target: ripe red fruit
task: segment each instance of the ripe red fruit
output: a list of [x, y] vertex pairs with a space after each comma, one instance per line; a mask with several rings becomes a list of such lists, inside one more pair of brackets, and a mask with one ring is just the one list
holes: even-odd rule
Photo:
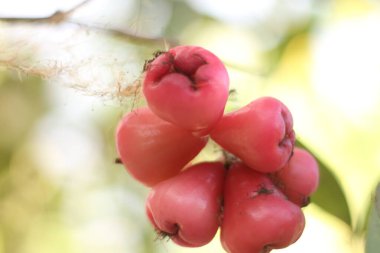
[[149, 220], [161, 236], [169, 236], [171, 240], [180, 245], [188, 247], [197, 247], [205, 245], [213, 239], [218, 228], [221, 208], [223, 186], [225, 171], [222, 163], [217, 162], [211, 163], [202, 163], [190, 167], [176, 176], [160, 183], [154, 187], [148, 197], [146, 204], [146, 210]]
[[291, 201], [302, 207], [307, 205], [309, 202], [309, 196], [316, 191], [319, 183], [319, 171], [318, 164], [314, 157], [310, 153], [305, 150], [299, 148], [295, 148], [294, 153], [289, 162], [284, 168], [277, 172], [273, 176], [273, 180], [280, 189], [288, 198]]
[[284, 104], [275, 98], [267, 97], [262, 97], [254, 101], [242, 108], [226, 115], [220, 120], [210, 134], [212, 139], [225, 149], [237, 156], [252, 169], [265, 173], [273, 172], [282, 168], [288, 161], [291, 155], [295, 141], [295, 134], [293, 130], [293, 122], [291, 113]]
[[120, 122], [116, 131], [116, 138], [117, 150], [122, 161], [128, 172], [139, 181], [148, 186], [152, 186], [179, 173], [187, 163], [193, 159], [201, 150], [206, 144], [208, 138], [199, 138], [194, 136], [189, 132], [161, 119], [155, 115], [147, 108], [140, 108], [126, 115]]
[[198, 135], [206, 135], [210, 129], [221, 117], [228, 97], [229, 81], [228, 74], [222, 62], [212, 53], [200, 47], [192, 46], [178, 46], [163, 53], [147, 65], [145, 76], [143, 83], [143, 92], [149, 106], [154, 113], [163, 119], [193, 132]]
[[283, 248], [295, 242], [301, 236], [305, 223], [304, 216], [300, 207], [287, 200], [283, 194], [277, 189], [266, 175], [254, 171], [240, 163], [233, 165], [229, 170], [226, 177], [224, 196], [224, 213], [221, 228], [221, 240], [223, 248], [229, 253], [265, 253], [269, 252], [273, 249]]

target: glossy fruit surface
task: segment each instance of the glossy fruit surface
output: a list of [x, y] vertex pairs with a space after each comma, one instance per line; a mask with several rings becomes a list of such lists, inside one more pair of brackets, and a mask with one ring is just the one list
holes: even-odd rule
[[284, 168], [274, 174], [273, 179], [275, 183], [288, 198], [290, 200], [300, 206], [306, 206], [309, 201], [309, 196], [316, 191], [319, 183], [319, 169], [318, 164], [314, 157], [307, 151], [299, 148], [295, 148], [294, 153], [289, 162]]
[[154, 113], [163, 119], [193, 132], [198, 135], [205, 135], [209, 132], [211, 127], [221, 118], [228, 97], [229, 83], [229, 79], [227, 71], [222, 62], [213, 54], [205, 49], [195, 46], [178, 46], [163, 53], [147, 65], [143, 85], [143, 92], [149, 106]]
[[176, 176], [160, 183], [154, 187], [148, 197], [146, 204], [146, 208], [147, 216], [158, 233], [162, 235], [167, 236], [176, 243], [182, 246], [191, 247], [197, 247], [205, 245], [212, 240], [216, 233], [219, 225], [225, 171], [222, 163], [216, 162], [211, 163], [201, 163], [190, 167]]
[[254, 101], [242, 108], [234, 112], [225, 115], [218, 123], [212, 131], [210, 135], [212, 139], [225, 149], [238, 157], [252, 169], [265, 173], [274, 172], [282, 168], [288, 161], [292, 153], [295, 141], [295, 134], [293, 128], [293, 121], [291, 113], [285, 105], [280, 101], [271, 97], [262, 97]]
[[206, 144], [208, 138], [203, 138], [195, 137], [189, 132], [161, 119], [155, 115], [147, 108], [141, 108], [127, 114], [120, 122], [116, 131], [116, 143], [118, 153], [122, 162], [130, 174], [139, 181], [148, 186], [152, 186], [179, 173], [187, 163], [189, 163], [201, 150]]
[[266, 175], [254, 171], [243, 164], [235, 164], [228, 171], [226, 178], [224, 193], [224, 212], [221, 230], [221, 241], [224, 249], [229, 253], [265, 253], [269, 252], [273, 249], [283, 248], [293, 243], [301, 236], [305, 223], [304, 216], [301, 209], [296, 205], [286, 199], [284, 195], [277, 189]]

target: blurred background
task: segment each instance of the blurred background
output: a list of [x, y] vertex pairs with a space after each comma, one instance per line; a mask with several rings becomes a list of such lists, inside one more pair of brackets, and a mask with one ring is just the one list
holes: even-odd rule
[[[268, 0], [264, 1], [160, 0], [100, 0], [80, 1], [14, 0], [0, 2], [0, 253], [30, 253], [131, 252], [135, 253], [170, 252], [186, 253], [223, 252], [217, 235], [209, 245], [194, 249], [181, 248], [166, 240], [156, 240], [156, 235], [145, 216], [144, 202], [149, 190], [133, 180], [120, 165], [113, 164], [116, 157], [114, 138], [115, 126], [124, 113], [144, 104], [141, 93], [136, 89], [145, 60], [150, 59], [155, 51], [181, 44], [199, 45], [215, 53], [226, 65], [230, 75], [232, 93], [225, 111], [232, 111], [261, 96], [274, 96], [283, 101], [293, 114], [299, 144], [311, 150], [319, 160], [321, 168], [321, 186], [312, 198], [312, 203], [304, 209], [307, 224], [303, 235], [295, 244], [277, 252], [354, 253], [376, 252], [380, 238], [378, 216], [370, 211], [380, 173], [380, 2], [375, 0]], [[197, 160], [212, 160], [214, 156], [212, 149], [205, 149]]]

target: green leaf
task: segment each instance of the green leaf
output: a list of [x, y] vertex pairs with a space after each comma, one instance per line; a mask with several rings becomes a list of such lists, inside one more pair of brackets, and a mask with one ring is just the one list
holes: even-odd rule
[[377, 214], [380, 218], [380, 183], [379, 183], [376, 189], [375, 202], [375, 209], [377, 213]]
[[369, 220], [368, 227], [366, 244], [366, 248], [365, 252], [368, 253], [378, 253], [380, 248], [380, 183], [379, 183], [376, 189], [376, 193], [374, 202], [372, 206], [370, 215]]
[[[318, 189], [311, 197], [312, 202], [320, 207], [324, 210], [338, 218], [344, 222], [352, 228], [352, 223], [349, 209], [347, 200], [343, 190], [339, 181], [330, 168], [319, 158], [314, 154], [313, 154], [317, 161], [319, 165], [320, 177], [320, 181]], [[302, 142], [297, 141], [296, 145], [304, 149], [309, 150], [306, 146], [301, 143]]]

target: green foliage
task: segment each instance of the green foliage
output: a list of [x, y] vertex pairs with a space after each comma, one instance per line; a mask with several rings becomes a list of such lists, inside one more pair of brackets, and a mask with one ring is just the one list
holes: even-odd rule
[[[320, 172], [320, 183], [317, 191], [313, 194], [312, 198], [312, 202], [320, 207], [329, 213], [333, 215], [341, 220], [351, 227], [352, 227], [352, 222], [346, 196], [336, 176], [333, 174], [331, 169], [321, 159], [314, 155], [318, 161]], [[298, 140], [297, 145], [307, 150], [309, 149]]]
[[367, 235], [366, 248], [366, 253], [375, 253], [379, 252], [380, 246], [380, 183], [379, 183], [376, 189], [376, 193], [374, 202], [370, 212]]

